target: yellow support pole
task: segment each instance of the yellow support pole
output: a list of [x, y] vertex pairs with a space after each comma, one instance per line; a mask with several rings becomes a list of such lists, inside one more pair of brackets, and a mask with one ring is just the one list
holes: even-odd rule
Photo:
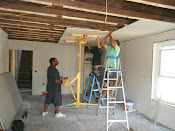
[[70, 36], [74, 36], [85, 37], [91, 37], [96, 38], [99, 37], [95, 35], [91, 35], [81, 34], [70, 34]]
[[72, 93], [75, 100], [76, 102], [77, 100], [74, 93], [70, 84], [68, 85]]
[[96, 38], [100, 36], [98, 36], [92, 35], [88, 35], [85, 37], [89, 37]]
[[[71, 41], [67, 40], [63, 42], [75, 43], [75, 44], [79, 43], [79, 41]], [[89, 43], [87, 42], [81, 42], [82, 44]]]
[[70, 34], [70, 36], [76, 36], [83, 37], [85, 35], [81, 34]]

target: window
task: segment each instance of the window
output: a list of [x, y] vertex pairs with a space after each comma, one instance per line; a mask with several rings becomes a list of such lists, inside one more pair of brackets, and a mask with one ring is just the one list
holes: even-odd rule
[[153, 65], [152, 82], [152, 99], [157, 100], [161, 98], [162, 102], [175, 106], [175, 40], [169, 40], [171, 41], [167, 41], [156, 43], [154, 43], [153, 60]]

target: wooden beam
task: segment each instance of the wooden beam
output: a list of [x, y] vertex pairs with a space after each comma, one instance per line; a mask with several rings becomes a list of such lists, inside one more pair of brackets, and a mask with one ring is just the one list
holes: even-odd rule
[[51, 37], [56, 38], [62, 36], [60, 35], [46, 34], [40, 34], [34, 33], [30, 34], [32, 33], [22, 32], [12, 32], [14, 33], [9, 33], [9, 35], [30, 35], [34, 36], [37, 35], [35, 36], [46, 37]]
[[0, 21], [0, 27], [5, 27], [17, 29], [21, 29], [33, 31], [38, 31], [47, 32], [60, 33], [64, 33], [59, 31], [53, 30], [44, 29], [32, 28], [24, 26], [20, 26], [11, 24], [1, 23]]
[[18, 28], [4, 27], [5, 30], [8, 31], [8, 34], [17, 33], [25, 33], [30, 34], [28, 33], [37, 34], [50, 35], [57, 35], [55, 36], [59, 35], [60, 36], [64, 33], [47, 32], [45, 31], [46, 32], [40, 31], [30, 30]]
[[0, 13], [0, 18], [5, 19], [12, 19], [16, 20], [27, 21], [39, 23], [55, 25], [55, 27], [61, 27], [59, 26], [68, 27], [77, 27], [91, 29], [95, 29], [105, 31], [114, 31], [121, 27], [123, 27], [118, 25], [116, 26], [110, 26], [103, 24], [99, 24], [91, 22], [84, 22], [73, 20], [68, 20], [60, 18], [47, 17], [41, 16], [36, 16], [28, 14], [22, 15], [21, 13], [15, 14], [17, 13], [2, 11], [1, 15]]
[[[66, 9], [60, 10], [62, 9], [45, 8], [35, 6], [25, 5], [20, 6], [19, 4], [9, 3], [0, 2], [0, 10], [8, 11], [13, 12], [23, 13], [26, 14], [30, 14], [42, 16], [54, 17], [58, 17], [62, 18], [60, 17], [64, 16], [76, 17], [80, 18], [91, 19], [95, 21], [93, 22], [98, 21], [95, 23], [104, 22], [105, 18], [105, 16], [103, 15], [89, 13], [76, 11], [64, 10]], [[119, 24], [122, 25], [126, 25], [131, 23], [135, 21], [127, 19], [116, 17], [108, 16], [107, 22], [103, 24], [109, 24], [115, 25]]]
[[14, 38], [19, 39], [17, 38], [21, 39], [19, 38], [24, 39], [37, 40], [55, 40], [55, 41], [60, 39], [58, 38], [42, 38], [36, 37], [32, 37], [18, 36], [10, 36], [7, 38]]
[[158, 7], [164, 8], [171, 9], [175, 10], [175, 0], [126, 0], [129, 1], [139, 3], [153, 6]]
[[9, 34], [9, 36], [20, 36], [29, 37], [33, 37], [46, 38], [59, 38], [61, 36], [53, 36], [49, 35], [51, 36], [47, 35], [35, 34], [29, 34], [25, 33], [27, 34], [21, 33], [12, 33], [14, 34]]
[[55, 31], [64, 32], [65, 28], [59, 27], [57, 27], [53, 25], [48, 24], [48, 25], [39, 24], [31, 23], [26, 22], [21, 20], [22, 21], [17, 20], [19, 21], [16, 21], [12, 19], [6, 19], [0, 18], [0, 24], [10, 25], [15, 26], [27, 27], [31, 28], [40, 29], [55, 30]]
[[49, 36], [58, 37], [63, 35], [61, 34], [53, 34], [47, 33], [49, 34], [44, 33], [34, 32], [29, 32], [25, 31], [27, 32], [15, 31], [8, 30], [9, 34], [30, 34], [44, 36]]
[[[105, 15], [106, 14], [105, 10], [101, 10], [105, 7], [103, 6], [92, 4], [81, 2], [65, 0], [35, 0], [38, 1], [43, 2], [47, 2], [54, 6], [62, 7], [66, 9], [70, 9], [75, 10], [88, 12], [92, 13], [101, 14]], [[128, 10], [124, 9], [114, 8], [108, 8], [108, 16], [113, 16], [126, 18], [133, 19], [138, 19], [136, 20], [142, 19], [158, 21], [173, 23], [175, 23], [175, 18], [171, 18], [159, 15], [150, 14], [144, 13], [133, 11]], [[31, 2], [33, 1], [27, 0]]]
[[33, 41], [41, 42], [45, 42], [58, 43], [59, 39], [57, 40], [45, 40], [31, 39], [24, 38], [16, 37], [17, 38], [12, 37], [8, 37], [9, 39], [20, 40]]

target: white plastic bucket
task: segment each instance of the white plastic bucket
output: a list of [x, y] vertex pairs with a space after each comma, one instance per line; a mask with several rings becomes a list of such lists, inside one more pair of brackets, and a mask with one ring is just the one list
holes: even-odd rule
[[128, 112], [133, 112], [133, 108], [134, 102], [131, 100], [127, 100], [126, 103], [126, 108]]

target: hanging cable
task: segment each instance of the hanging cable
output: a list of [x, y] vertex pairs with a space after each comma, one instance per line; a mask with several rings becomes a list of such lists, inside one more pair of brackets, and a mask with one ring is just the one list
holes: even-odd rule
[[108, 4], [107, 6], [107, 0], [106, 1], [106, 12], [105, 23], [107, 20], [107, 8]]

